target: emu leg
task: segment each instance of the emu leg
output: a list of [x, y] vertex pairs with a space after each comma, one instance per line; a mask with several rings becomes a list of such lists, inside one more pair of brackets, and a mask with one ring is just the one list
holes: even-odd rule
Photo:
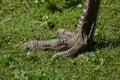
[[66, 51], [54, 54], [53, 57], [53, 58], [64, 57], [69, 57], [73, 55], [74, 55], [80, 51], [84, 48], [86, 48], [90, 47], [93, 41], [93, 36], [95, 28], [97, 15], [99, 7], [100, 1], [101, 0], [86, 0], [86, 4], [88, 7], [86, 11], [85, 9], [85, 13], [87, 14], [83, 14], [81, 17], [81, 20], [80, 18], [78, 25], [79, 23], [78, 29], [77, 27], [76, 34], [74, 35], [78, 35], [76, 40], [74, 44], [73, 42], [74, 46]]

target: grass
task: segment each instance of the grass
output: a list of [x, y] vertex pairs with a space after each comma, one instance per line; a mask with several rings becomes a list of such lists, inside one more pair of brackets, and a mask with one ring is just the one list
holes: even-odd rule
[[3, 0], [5, 1], [1, 1], [0, 6], [0, 80], [46, 80], [50, 79], [51, 80], [120, 80], [120, 4], [119, 0], [102, 0], [101, 3], [96, 29], [94, 36], [94, 40], [95, 40], [97, 44], [95, 46], [93, 51], [87, 51], [81, 54], [77, 57], [73, 59], [69, 58], [63, 59], [58, 59], [52, 60], [51, 58], [54, 53], [59, 52], [57, 51], [33, 51], [31, 50], [27, 51], [20, 48], [20, 45], [27, 41], [32, 40], [42, 40], [51, 39], [59, 37], [60, 36], [54, 32], [59, 28], [65, 28], [71, 31], [75, 31], [76, 25], [82, 10], [82, 8], [84, 1], [82, 0], [83, 1], [78, 0], [78, 2], [74, 2], [74, 0], [72, 0], [65, 2], [65, 0], [54, 0], [51, 2], [44, 0], [34, 2], [33, 0], [26, 1], [22, 1], [18, 0], [16, 1], [12, 0], [8, 1]]

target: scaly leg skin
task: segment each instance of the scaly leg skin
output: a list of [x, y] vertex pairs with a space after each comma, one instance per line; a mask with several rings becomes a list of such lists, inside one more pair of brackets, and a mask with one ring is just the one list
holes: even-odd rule
[[58, 57], [64, 58], [72, 56], [75, 54], [76, 54], [77, 50], [76, 51], [76, 46], [73, 46], [73, 47], [69, 49], [66, 51], [57, 53], [52, 56], [52, 58], [60, 58]]
[[85, 39], [80, 38], [81, 35], [84, 35], [82, 34], [76, 34], [75, 38], [77, 38], [73, 41], [76, 41], [72, 43], [75, 44], [69, 49], [66, 51], [57, 53], [52, 56], [52, 58], [59, 58], [60, 57], [64, 58], [68, 57], [72, 57], [76, 54], [79, 52], [77, 51], [81, 51], [86, 45], [87, 40], [87, 36], [84, 36]]
[[58, 38], [60, 39], [55, 39], [43, 41], [32, 40], [32, 41], [25, 42], [21, 47], [25, 49], [27, 48], [32, 49], [39, 50], [52, 49], [60, 49], [66, 46], [68, 41], [68, 38]]
[[60, 58], [73, 57], [77, 52], [78, 54], [78, 51], [82, 50], [84, 46], [84, 42], [83, 44], [76, 43], [74, 46], [66, 51], [57, 53], [52, 56], [53, 59], [56, 58], [62, 57]]
[[34, 40], [26, 42], [21, 46], [21, 47], [25, 49], [28, 48], [28, 49], [41, 50], [51, 49], [55, 49], [59, 50], [63, 48], [70, 48], [74, 45], [72, 44], [75, 40], [74, 41], [75, 38], [62, 37], [62, 38], [57, 39], [47, 40], [43, 41], [45, 40], [41, 41]]
[[62, 28], [61, 28], [57, 30], [57, 33], [59, 33], [61, 37], [68, 37], [70, 38], [76, 35], [74, 33], [69, 31]]

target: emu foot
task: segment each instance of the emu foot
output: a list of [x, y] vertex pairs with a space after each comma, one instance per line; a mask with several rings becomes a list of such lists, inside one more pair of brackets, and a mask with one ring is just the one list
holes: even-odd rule
[[22, 48], [26, 49], [30, 48], [28, 49], [41, 50], [51, 49], [58, 50], [66, 48], [72, 48], [64, 52], [56, 53], [57, 54], [53, 55], [53, 58], [63, 57], [67, 57], [73, 55], [75, 51], [74, 50], [75, 47], [73, 49], [74, 44], [75, 45], [77, 36], [73, 33], [64, 29], [58, 29], [58, 32], [62, 37], [58, 39], [47, 40], [43, 41], [45, 40], [40, 41], [34, 40], [26, 42], [21, 46]]
[[70, 57], [74, 55], [81, 49], [82, 49], [83, 44], [84, 46], [83, 42], [81, 42], [78, 35], [68, 31], [64, 29], [60, 29], [58, 30], [61, 35], [64, 36], [66, 36], [58, 39], [55, 39], [43, 41], [38, 41], [36, 40], [35, 42], [35, 40], [27, 42], [22, 45], [22, 48], [27, 48], [31, 49], [40, 50], [52, 49], [57, 50], [67, 48], [71, 48], [67, 50], [66, 51], [54, 54], [52, 58], [56, 58], [60, 57], [64, 58], [65, 57]]

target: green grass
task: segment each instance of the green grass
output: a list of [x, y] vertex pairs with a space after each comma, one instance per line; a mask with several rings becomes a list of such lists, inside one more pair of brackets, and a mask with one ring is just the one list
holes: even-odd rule
[[[59, 37], [59, 36], [55, 31], [59, 28], [63, 28], [67, 29], [71, 31], [75, 31], [76, 25], [78, 21], [79, 17], [81, 13], [84, 0], [80, 1], [80, 0], [77, 3], [72, 0], [65, 2], [65, 0], [53, 0], [53, 2], [49, 2], [46, 0], [42, 0], [35, 3], [34, 0], [24, 1], [20, 2], [20, 0], [15, 0], [17, 1], [11, 0], [4, 0], [0, 2], [0, 80], [49, 80], [47, 79], [54, 80], [120, 80], [120, 1], [118, 0], [102, 0], [98, 17], [95, 34], [94, 35], [94, 39], [97, 43], [92, 51], [87, 51], [79, 55], [75, 58], [70, 59], [72, 58], [61, 59], [63, 58], [52, 60], [51, 58], [54, 53], [58, 52], [60, 51], [52, 51], [54, 50], [46, 51], [33, 51], [31, 50], [27, 51], [20, 48], [20, 45], [27, 41], [32, 40], [42, 40], [51, 39]], [[34, 22], [37, 22], [38, 20], [39, 22], [35, 24]]]

